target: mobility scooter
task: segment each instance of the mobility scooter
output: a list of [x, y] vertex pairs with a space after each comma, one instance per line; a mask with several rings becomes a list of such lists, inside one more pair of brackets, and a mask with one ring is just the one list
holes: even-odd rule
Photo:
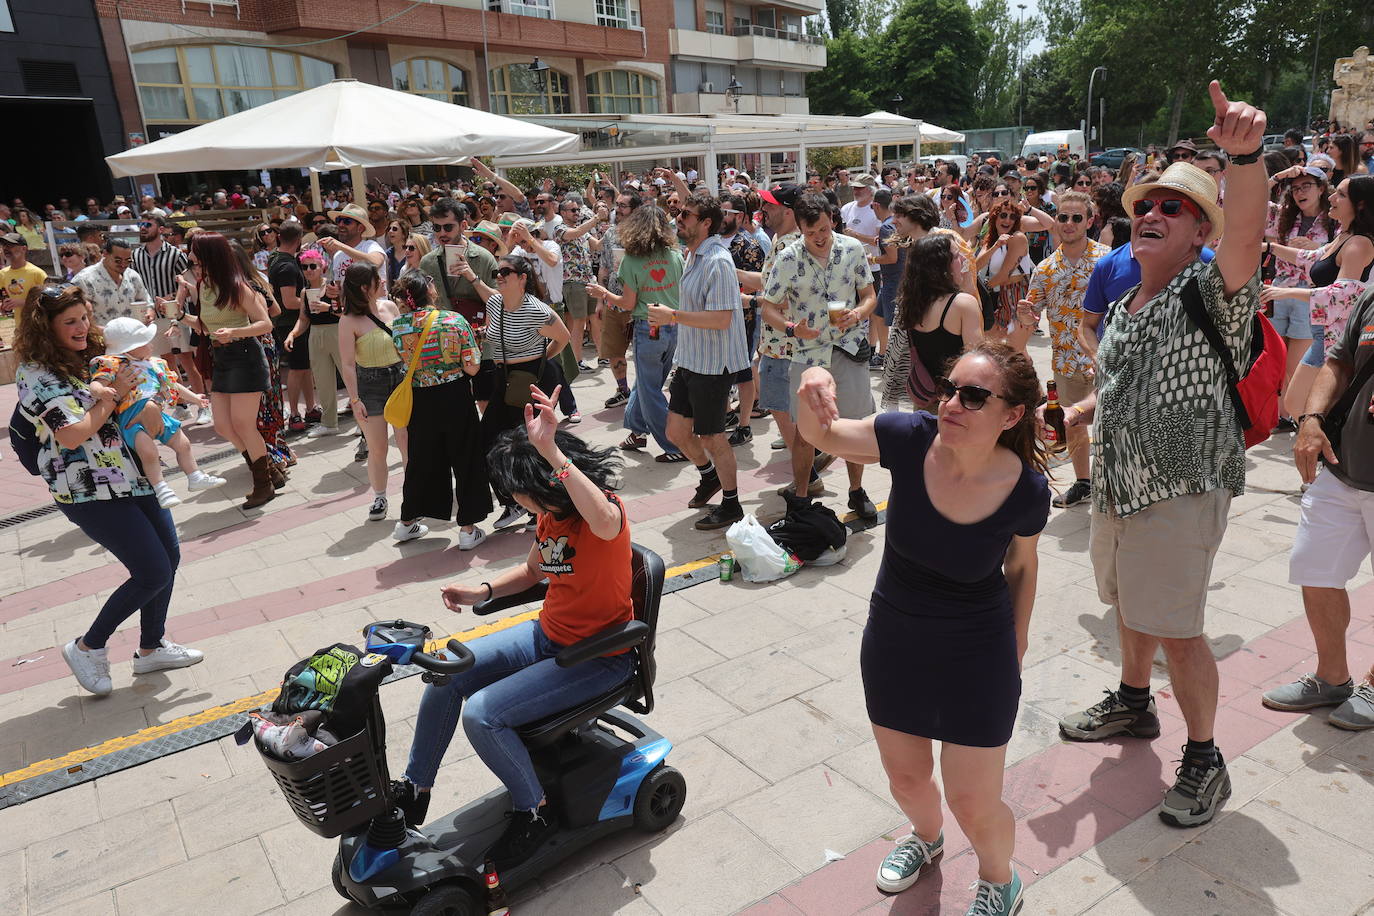
[[[654, 642], [665, 573], [663, 560], [649, 549], [633, 545], [633, 619], [568, 646], [555, 659], [563, 668], [629, 647], [636, 661], [630, 679], [599, 697], [519, 728], [560, 828], [532, 857], [500, 872], [501, 887], [516, 888], [604, 836], [629, 828], [655, 832], [667, 828], [682, 810], [687, 786], [680, 772], [664, 763], [672, 744], [630, 714], [611, 711], [621, 705], [643, 715], [653, 710]], [[503, 831], [511, 805], [507, 790], [500, 788], [419, 828], [407, 829], [393, 793], [385, 752], [385, 722], [379, 695], [372, 698], [363, 729], [312, 756], [291, 762], [261, 755], [299, 820], [314, 833], [341, 841], [331, 876], [340, 895], [365, 907], [409, 905], [417, 916], [475, 916], [486, 913], [484, 883], [487, 852]], [[364, 630], [371, 665], [417, 665], [431, 683], [471, 668], [475, 659], [469, 648], [450, 639], [447, 656], [424, 652], [429, 628], [404, 621], [373, 623]], [[472, 611], [484, 615], [542, 599], [548, 587], [543, 581], [525, 592], [480, 603]]]

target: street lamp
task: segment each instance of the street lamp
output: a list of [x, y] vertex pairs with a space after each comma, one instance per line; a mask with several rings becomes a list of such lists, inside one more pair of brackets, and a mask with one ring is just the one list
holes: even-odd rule
[[527, 68], [533, 75], [540, 94], [540, 105], [541, 113], [547, 113], [547, 94], [546, 90], [547, 74], [550, 68], [536, 56]]
[[1018, 3], [1018, 25], [1017, 32], [1018, 56], [1017, 60], [1018, 78], [1018, 128], [1024, 125], [1024, 84], [1023, 61], [1024, 35], [1022, 22], [1024, 11], [1028, 6], [1024, 3]]
[[740, 95], [744, 90], [745, 87], [739, 83], [734, 73], [732, 73], [729, 85], [726, 88], [725, 92], [727, 104], [732, 104], [737, 115], [739, 111]]
[[1099, 66], [1094, 68], [1090, 76], [1087, 100], [1087, 106], [1085, 124], [1085, 150], [1091, 150], [1092, 131], [1091, 129], [1092, 123], [1092, 97], [1094, 82], [1097, 73], [1101, 72], [1105, 78], [1107, 70], [1106, 66]]
[[904, 99], [900, 93], [896, 93], [889, 101], [892, 108], [892, 113], [900, 115], [900, 106], [904, 103]]

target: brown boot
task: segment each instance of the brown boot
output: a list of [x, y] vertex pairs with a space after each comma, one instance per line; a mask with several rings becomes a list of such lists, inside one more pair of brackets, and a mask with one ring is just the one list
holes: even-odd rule
[[283, 488], [287, 482], [288, 476], [284, 469], [280, 468], [269, 460], [269, 471], [273, 488], [278, 491]]
[[271, 479], [268, 456], [264, 455], [251, 462], [250, 467], [252, 472], [253, 488], [241, 508], [250, 509], [261, 506], [273, 499], [276, 495]]

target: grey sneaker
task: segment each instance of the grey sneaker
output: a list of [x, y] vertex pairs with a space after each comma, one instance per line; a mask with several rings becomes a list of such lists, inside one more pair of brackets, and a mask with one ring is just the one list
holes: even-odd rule
[[916, 882], [923, 867], [942, 854], [944, 841], [943, 832], [933, 843], [927, 843], [913, 832], [898, 841], [894, 850], [887, 855], [879, 867], [876, 878], [876, 885], [878, 889], [887, 893], [899, 893], [906, 890]]
[[1013, 869], [1011, 881], [1005, 884], [995, 884], [978, 878], [969, 888], [976, 891], [974, 901], [965, 916], [1013, 916], [1021, 912], [1024, 903], [1023, 896], [1023, 885], [1018, 873]]
[[1069, 740], [1096, 741], [1120, 735], [1130, 737], [1153, 738], [1161, 734], [1156, 705], [1153, 696], [1144, 710], [1133, 710], [1121, 700], [1117, 691], [1107, 690], [1105, 699], [1084, 711], [1067, 716], [1059, 721], [1061, 735]]
[[1304, 675], [1297, 681], [1271, 689], [1262, 695], [1262, 704], [1268, 708], [1284, 711], [1300, 711], [1326, 706], [1339, 706], [1350, 698], [1355, 689], [1351, 680], [1339, 685], [1331, 684], [1311, 673]]
[[1374, 687], [1367, 683], [1363, 683], [1353, 689], [1353, 694], [1329, 714], [1328, 720], [1332, 725], [1349, 730], [1362, 730], [1374, 728]]
[[1185, 745], [1185, 755], [1176, 772], [1177, 776], [1175, 784], [1165, 795], [1158, 812], [1161, 820], [1175, 827], [1195, 827], [1211, 822], [1219, 805], [1231, 796], [1231, 784], [1226, 766], [1219, 750], [1215, 752], [1215, 762], [1209, 765], [1201, 765], [1187, 758]]

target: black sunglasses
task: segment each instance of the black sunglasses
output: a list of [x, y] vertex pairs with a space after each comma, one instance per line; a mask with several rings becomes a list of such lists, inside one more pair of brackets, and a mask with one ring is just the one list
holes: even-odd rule
[[504, 266], [497, 269], [495, 273], [498, 278], [503, 278], [503, 279], [512, 275], [523, 275], [520, 270], [508, 266]]
[[306, 263], [302, 264], [302, 270], [319, 270], [323, 269], [323, 265], [316, 263]]
[[1170, 152], [1167, 156], [1167, 160], [1172, 163], [1180, 160], [1189, 161], [1193, 159], [1196, 154], [1190, 151], [1185, 151]]
[[969, 385], [958, 386], [949, 379], [944, 377], [937, 377], [934, 381], [937, 399], [942, 402], [950, 400], [957, 395], [962, 406], [966, 409], [973, 411], [981, 410], [990, 398], [1007, 399], [979, 386]]
[[362, 225], [359, 221], [349, 217], [341, 216], [336, 219], [336, 224], [341, 225], [353, 224], [356, 225]]
[[1011, 196], [1010, 190], [1005, 188], [993, 190], [992, 196], [997, 197], [1007, 197]]
[[459, 223], [432, 223], [432, 227], [435, 231], [449, 233], [457, 231], [459, 227]]
[[1064, 213], [1057, 213], [1057, 219], [1059, 223], [1067, 223], [1071, 220], [1075, 223], [1082, 223], [1085, 218], [1083, 214], [1076, 213], [1072, 214]]
[[1034, 191], [1039, 190], [1039, 186], [1036, 184], [1027, 182], [1023, 184], [1024, 189], [1028, 191]]
[[402, 250], [409, 251], [416, 251], [418, 246], [411, 245], [405, 245]]

